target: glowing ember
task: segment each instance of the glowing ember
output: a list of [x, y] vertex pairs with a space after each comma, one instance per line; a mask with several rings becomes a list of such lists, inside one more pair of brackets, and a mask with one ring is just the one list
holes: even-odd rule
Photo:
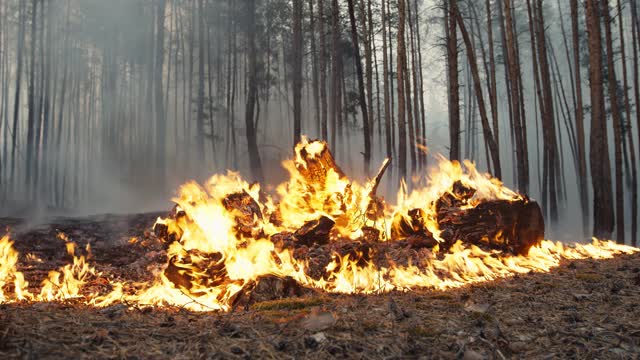
[[[477, 171], [471, 162], [458, 163], [440, 159], [439, 166], [428, 175], [428, 186], [408, 193], [401, 187], [395, 207], [376, 195], [376, 189], [387, 163], [383, 164], [378, 176], [362, 185], [348, 179], [333, 161], [325, 142], [309, 142], [305, 139], [295, 147], [295, 159], [283, 162], [291, 178], [276, 188], [276, 198], [262, 193], [258, 184], [249, 184], [234, 172], [213, 176], [203, 186], [192, 182], [183, 185], [173, 200], [177, 205], [171, 217], [157, 220], [156, 230], [167, 242], [168, 263], [151, 284], [111, 281], [109, 293], [86, 295], [81, 291], [90, 278], [100, 275], [88, 262], [90, 247], [85, 248], [85, 255], [79, 255], [74, 243], [65, 234], [59, 234], [74, 262], [48, 274], [38, 294], [29, 293], [23, 274], [18, 271], [18, 255], [7, 235], [0, 240], [0, 302], [65, 300], [73, 298], [94, 306], [105, 306], [117, 302], [154, 306], [176, 305], [199, 311], [229, 310], [243, 290], [266, 276], [292, 279], [302, 286], [337, 293], [378, 293], [396, 290], [406, 291], [422, 287], [444, 289], [535, 271], [545, 272], [558, 265], [562, 259], [604, 259], [635, 252], [640, 249], [594, 239], [592, 244], [568, 246], [546, 240], [536, 243], [526, 254], [516, 255], [451, 239], [439, 221], [439, 199], [449, 199], [461, 213], [492, 201], [528, 204], [528, 199], [504, 187], [501, 182]], [[310, 258], [296, 255], [294, 249], [286, 245], [288, 241], [309, 242], [310, 247], [366, 238], [369, 244], [389, 244], [398, 241], [415, 241], [410, 232], [419, 230], [423, 234], [420, 242], [434, 241], [417, 261], [400, 264], [391, 259], [380, 265], [371, 254], [357, 248], [345, 254], [335, 252], [319, 276], [309, 274]], [[490, 235], [496, 239], [481, 239], [485, 244], [504, 243], [509, 236], [500, 231]], [[26, 261], [38, 261], [30, 253]], [[278, 237], [290, 240], [278, 243]], [[139, 240], [132, 238], [129, 243], [134, 244]]]

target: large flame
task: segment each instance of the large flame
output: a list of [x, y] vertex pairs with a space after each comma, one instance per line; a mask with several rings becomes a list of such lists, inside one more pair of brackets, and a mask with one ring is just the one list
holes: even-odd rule
[[[324, 216], [335, 222], [329, 239], [356, 239], [363, 236], [363, 228], [377, 229], [380, 241], [395, 241], [391, 236], [394, 216], [406, 216], [407, 209], [421, 209], [423, 225], [439, 240], [440, 231], [436, 217], [435, 201], [459, 182], [477, 190], [464, 206], [471, 207], [488, 200], [517, 200], [523, 197], [508, 189], [499, 181], [479, 172], [471, 162], [457, 163], [440, 158], [439, 165], [427, 175], [428, 185], [408, 192], [401, 187], [395, 207], [375, 200], [375, 180], [359, 185], [334, 168], [310, 181], [302, 157], [314, 158], [329, 150], [323, 142], [309, 142], [305, 139], [295, 149], [296, 157], [283, 163], [291, 175], [288, 181], [276, 187], [277, 195], [273, 198], [261, 192], [259, 185], [246, 182], [237, 173], [229, 172], [225, 175], [214, 175], [203, 186], [192, 181], [182, 186], [173, 201], [177, 204], [174, 216], [157, 220], [156, 226], [163, 226], [172, 241], [167, 248], [168, 265], [151, 283], [140, 283], [111, 281], [110, 291], [105, 294], [86, 294], [82, 290], [89, 278], [100, 274], [88, 263], [86, 255], [76, 255], [74, 242], [61, 235], [74, 262], [48, 274], [38, 294], [29, 293], [23, 274], [18, 270], [18, 255], [7, 235], [0, 240], [0, 302], [63, 300], [73, 298], [95, 306], [105, 306], [118, 302], [130, 304], [163, 306], [175, 305], [198, 311], [229, 310], [234, 300], [246, 286], [264, 276], [289, 277], [304, 286], [337, 293], [379, 293], [394, 290], [406, 291], [422, 287], [444, 289], [535, 271], [546, 272], [555, 267], [564, 259], [610, 258], [618, 254], [630, 254], [640, 250], [631, 247], [594, 239], [592, 243], [567, 245], [546, 240], [530, 249], [527, 255], [512, 255], [457, 242], [445, 253], [427, 255], [417, 264], [379, 266], [357, 254], [343, 255], [335, 254], [325, 269], [325, 276], [318, 279], [307, 274], [308, 260], [295, 258], [292, 248], [275, 246], [270, 237], [278, 234], [294, 232], [308, 222]], [[242, 207], [234, 206], [233, 202], [242, 202]]]

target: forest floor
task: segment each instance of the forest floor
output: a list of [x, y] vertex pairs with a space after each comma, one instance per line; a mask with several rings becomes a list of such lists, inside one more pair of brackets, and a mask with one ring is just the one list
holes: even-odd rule
[[[17, 303], [0, 305], [0, 358], [56, 359], [63, 358], [189, 359], [212, 358], [388, 358], [499, 359], [604, 358], [637, 359], [640, 355], [640, 252], [607, 260], [588, 260], [566, 261], [548, 273], [532, 273], [446, 291], [422, 290], [406, 293], [397, 292], [379, 295], [353, 295], [317, 294], [303, 297], [259, 302], [228, 313], [197, 313], [178, 308], [140, 308], [115, 305], [99, 309], [71, 302], [39, 303]], [[20, 269], [31, 284], [38, 284], [50, 270], [69, 262], [63, 242], [55, 238], [60, 231], [80, 245], [91, 243], [93, 256], [90, 261], [99, 270], [117, 277], [144, 279], [149, 276], [148, 265], [153, 262], [162, 264], [162, 254], [144, 241], [158, 213], [126, 216], [105, 216], [82, 219], [51, 220], [47, 224], [35, 225], [16, 219], [0, 219], [0, 228], [9, 227], [22, 260], [29, 253], [41, 258], [42, 262], [23, 264]], [[142, 240], [130, 245], [129, 239], [134, 236]]]

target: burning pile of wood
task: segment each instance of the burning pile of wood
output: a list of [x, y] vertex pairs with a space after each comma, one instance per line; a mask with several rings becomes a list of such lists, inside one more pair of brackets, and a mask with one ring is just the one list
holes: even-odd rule
[[[264, 221], [282, 227], [282, 220], [277, 211], [264, 214], [259, 204], [248, 192], [242, 191], [228, 194], [222, 201], [224, 208], [233, 214], [235, 221], [234, 230], [238, 238], [252, 239], [267, 238], [272, 242], [276, 251], [289, 250], [295, 259], [306, 260], [307, 267], [303, 271], [309, 276], [318, 280], [327, 277], [330, 271], [326, 266], [336, 257], [349, 259], [362, 266], [369, 264], [386, 268], [393, 264], [418, 264], [449, 251], [456, 242], [477, 246], [485, 250], [494, 250], [513, 255], [526, 255], [531, 247], [540, 243], [544, 236], [544, 222], [539, 205], [524, 196], [508, 200], [493, 200], [479, 201], [473, 197], [478, 189], [458, 180], [433, 203], [395, 213], [388, 234], [378, 228], [367, 225], [368, 221], [363, 221], [357, 239], [341, 236], [336, 223], [341, 218], [332, 214], [322, 214], [298, 228], [266, 235], [260, 224]], [[207, 259], [197, 263], [198, 271], [192, 271], [194, 265], [189, 262], [188, 269], [184, 268], [184, 258], [179, 261], [170, 260], [164, 275], [177, 287], [189, 291], [195, 280], [208, 287], [231, 282], [225, 268], [222, 254], [212, 253], [204, 254], [197, 250], [189, 250], [187, 255]], [[310, 192], [320, 192], [329, 176], [346, 177], [324, 142], [314, 141], [296, 150], [295, 167]], [[382, 218], [386, 207], [384, 200], [376, 194], [376, 189], [389, 163], [387, 159], [371, 183], [368, 202], [364, 215], [370, 222]], [[298, 293], [300, 289], [291, 278], [278, 279], [268, 275], [251, 284], [242, 295], [260, 288], [268, 288], [279, 293], [276, 297]], [[172, 231], [163, 223], [156, 223], [155, 233], [169, 243], [180, 239], [180, 235]], [[426, 207], [435, 208], [438, 235], [427, 229]], [[188, 214], [176, 207], [169, 217], [174, 220], [190, 221]], [[326, 200], [339, 203], [338, 209], [346, 206], [342, 194], [330, 194]], [[266, 282], [267, 286], [260, 286], [259, 282]]]

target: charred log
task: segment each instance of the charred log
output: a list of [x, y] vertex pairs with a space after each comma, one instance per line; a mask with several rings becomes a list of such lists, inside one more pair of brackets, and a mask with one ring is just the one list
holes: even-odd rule
[[544, 237], [544, 222], [540, 207], [535, 201], [524, 200], [498, 200], [483, 202], [475, 207], [466, 209], [455, 203], [451, 206], [445, 206], [443, 201], [438, 208], [438, 222], [442, 237], [445, 241], [442, 247], [446, 251], [458, 240], [470, 244], [520, 255], [526, 255], [531, 247], [540, 243]]
[[[337, 229], [348, 225], [348, 219], [340, 214], [325, 216], [307, 222], [294, 232], [287, 231], [271, 235], [270, 240], [274, 245], [273, 260], [280, 261], [277, 253], [288, 250], [305, 268], [305, 273], [316, 280], [329, 278], [333, 274], [327, 270], [329, 264], [345, 265], [385, 267], [414, 265], [418, 266], [435, 257], [434, 249], [438, 245], [441, 253], [448, 251], [458, 241], [488, 249], [496, 249], [506, 253], [526, 255], [531, 247], [540, 243], [544, 236], [544, 222], [539, 204], [526, 198], [478, 201], [475, 189], [458, 181], [433, 204], [424, 204], [424, 208], [415, 208], [403, 213], [397, 213], [392, 220], [390, 239], [383, 241], [379, 229], [363, 224], [361, 237], [356, 240], [342, 238]], [[188, 251], [179, 258], [171, 258], [164, 274], [176, 287], [196, 296], [199, 290], [233, 282], [228, 275], [221, 254], [202, 254], [196, 251]], [[274, 225], [282, 225], [282, 219], [277, 210], [262, 213], [259, 203], [245, 191], [228, 194], [221, 203], [235, 218], [235, 231], [238, 239], [265, 238], [261, 223], [266, 217]], [[296, 167], [311, 192], [323, 189], [329, 176], [345, 176], [336, 163], [326, 144], [319, 140], [296, 148]], [[290, 296], [299, 296], [307, 291], [292, 279], [267, 276], [243, 284], [243, 290], [235, 294], [234, 303], [244, 304]], [[377, 187], [389, 163], [386, 159], [373, 181], [369, 195], [370, 199], [365, 216], [372, 221], [383, 218], [386, 207], [383, 200], [375, 195]], [[154, 229], [159, 238], [177, 240], [179, 235], [160, 221]], [[343, 193], [328, 194], [325, 201], [345, 207], [343, 199], [352, 189], [349, 183]], [[187, 215], [176, 206], [169, 217], [174, 220], [190, 221]], [[428, 221], [436, 221], [443, 242], [439, 242], [427, 227]], [[427, 218], [426, 206], [435, 206], [436, 219]], [[347, 209], [340, 208], [345, 214]]]
[[333, 220], [325, 216], [323, 216], [318, 219], [306, 222], [303, 226], [294, 233], [295, 237], [300, 244], [310, 246], [314, 244], [322, 245], [328, 243], [330, 233], [335, 223]]

